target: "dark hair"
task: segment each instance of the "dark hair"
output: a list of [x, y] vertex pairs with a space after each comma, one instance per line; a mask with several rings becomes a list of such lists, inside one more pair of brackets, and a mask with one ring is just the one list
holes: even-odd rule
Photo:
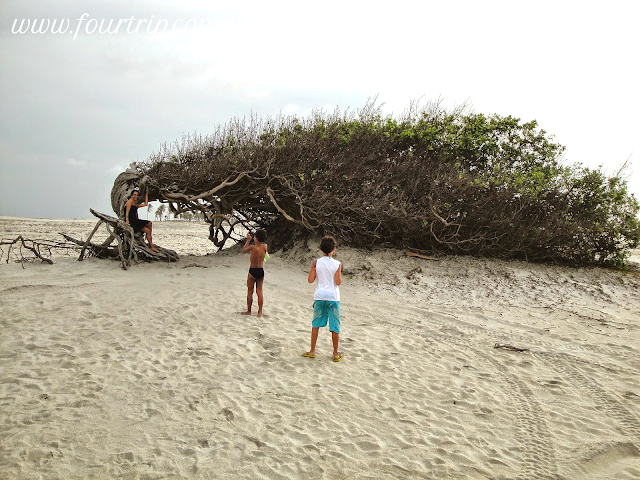
[[266, 239], [267, 235], [265, 230], [263, 229], [257, 229], [254, 235], [257, 240], [261, 242], [264, 242]]
[[329, 254], [331, 252], [336, 248], [337, 244], [337, 243], [334, 237], [330, 236], [327, 236], [323, 237], [320, 244], [320, 248], [325, 254]]
[[139, 189], [136, 187], [131, 191], [130, 196], [130, 197], [135, 193], [137, 193], [135, 192], [139, 193]]

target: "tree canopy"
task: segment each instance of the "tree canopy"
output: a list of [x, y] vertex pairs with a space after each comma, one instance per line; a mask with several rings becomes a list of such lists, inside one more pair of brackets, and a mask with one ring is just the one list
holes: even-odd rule
[[240, 239], [239, 227], [259, 226], [267, 229], [272, 246], [283, 246], [297, 238], [317, 234], [332, 234], [347, 244], [358, 246], [384, 246], [464, 254], [622, 266], [628, 249], [637, 247], [640, 238], [639, 205], [620, 173], [610, 177], [601, 170], [562, 163], [563, 147], [533, 121], [524, 123], [510, 116], [477, 114], [461, 107], [448, 111], [435, 101], [423, 106], [413, 103], [399, 118], [381, 115], [381, 108], [371, 101], [358, 111], [318, 111], [305, 118], [285, 116], [270, 118], [233, 119], [207, 136], [191, 135], [162, 148], [116, 179], [111, 200], [117, 214], [133, 183], [149, 190], [149, 198], [166, 202], [174, 214], [190, 211], [202, 211], [211, 225], [211, 239], [220, 249], [227, 239]]

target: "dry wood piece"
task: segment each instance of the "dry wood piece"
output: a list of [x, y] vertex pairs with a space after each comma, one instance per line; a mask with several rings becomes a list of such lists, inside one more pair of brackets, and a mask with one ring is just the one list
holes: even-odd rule
[[523, 352], [529, 351], [529, 349], [527, 348], [521, 348], [513, 346], [509, 344], [503, 344], [497, 343], [495, 344], [494, 345], [494, 349], [503, 349], [512, 351]]
[[424, 255], [416, 253], [410, 251], [406, 251], [405, 254], [406, 256], [413, 257], [417, 257], [428, 260], [439, 261], [439, 259], [437, 258]]
[[[65, 234], [61, 234], [69, 241], [83, 247], [78, 260], [82, 261], [87, 250], [91, 256], [102, 258], [117, 258], [121, 260], [123, 269], [128, 269], [133, 261], [137, 261], [141, 259], [150, 260], [158, 260], [177, 261], [180, 257], [175, 251], [157, 246], [159, 252], [152, 252], [141, 233], [135, 234], [131, 226], [122, 220], [90, 209], [91, 213], [98, 218], [98, 222], [89, 236], [85, 241], [78, 240]], [[109, 234], [109, 238], [102, 245], [92, 244], [91, 239], [98, 229], [103, 223]], [[115, 239], [117, 246], [111, 246]]]
[[91, 242], [88, 242], [76, 239], [64, 233], [60, 233], [67, 241], [83, 248], [86, 242], [87, 246], [87, 249], [84, 255], [78, 260], [82, 260], [86, 256], [90, 256], [100, 258], [104, 258], [113, 257], [117, 256], [117, 252], [113, 252], [113, 247], [109, 249], [109, 245], [98, 245]]
[[91, 233], [88, 237], [84, 244], [80, 253], [79, 259], [80, 261], [83, 259], [86, 249], [89, 244], [91, 239], [100, 226], [103, 222], [101, 219], [96, 225]]
[[[68, 254], [70, 250], [76, 250], [77, 246], [66, 243], [47, 240], [35, 240], [27, 239], [20, 235], [16, 238], [12, 240], [4, 239], [0, 240], [0, 245], [8, 246], [6, 254], [6, 264], [10, 261], [12, 252], [17, 257], [15, 261], [22, 263], [36, 260], [40, 260], [44, 263], [53, 264], [53, 261], [51, 260], [52, 250], [63, 250]], [[0, 247], [0, 258], [4, 258], [5, 251]], [[30, 251], [33, 256], [25, 256], [24, 249]]]

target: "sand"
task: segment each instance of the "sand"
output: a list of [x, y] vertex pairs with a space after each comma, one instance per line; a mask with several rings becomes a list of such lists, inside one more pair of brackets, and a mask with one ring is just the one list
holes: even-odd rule
[[[315, 360], [299, 356], [309, 347], [313, 286], [306, 283], [308, 267], [317, 251], [303, 245], [287, 253], [274, 253], [266, 264], [264, 318], [240, 316], [245, 304], [248, 257], [233, 250], [210, 256], [185, 256], [175, 264], [140, 264], [124, 272], [116, 261], [54, 257], [55, 264], [0, 264], [0, 477], [4, 479], [346, 479], [640, 479], [640, 276], [637, 271], [621, 272], [463, 257], [440, 257], [439, 262], [407, 257], [399, 251], [339, 248], [335, 258], [343, 262], [341, 363], [331, 362], [330, 332], [321, 330]], [[157, 227], [156, 242], [164, 247], [172, 241], [189, 251], [189, 240], [172, 221]], [[497, 343], [525, 351], [494, 348]]]

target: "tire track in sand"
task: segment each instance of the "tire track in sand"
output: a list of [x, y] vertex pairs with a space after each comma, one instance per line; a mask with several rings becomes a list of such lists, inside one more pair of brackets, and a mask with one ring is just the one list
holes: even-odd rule
[[634, 445], [640, 450], [640, 420], [619, 401], [603, 387], [594, 380], [586, 375], [579, 367], [575, 365], [575, 359], [571, 355], [554, 353], [544, 353], [534, 353], [534, 356], [540, 358], [548, 364], [561, 375], [569, 380], [573, 385], [589, 394], [596, 402], [606, 412], [608, 416], [614, 419], [625, 433], [632, 437]]
[[[496, 374], [500, 382], [504, 385], [503, 389], [512, 401], [506, 406], [512, 413], [518, 433], [516, 437], [523, 457], [522, 466], [515, 478], [519, 480], [542, 479], [551, 479], [556, 480], [562, 478], [558, 473], [557, 460], [555, 455], [556, 447], [544, 417], [544, 412], [539, 402], [535, 399], [533, 391], [523, 382], [510, 372], [506, 366], [475, 346], [478, 342], [478, 337], [493, 333], [477, 326], [440, 313], [434, 313], [415, 307], [408, 307], [410, 311], [420, 315], [423, 328], [418, 328], [408, 325], [402, 325], [387, 320], [379, 322], [380, 325], [409, 333], [416, 337], [425, 335], [425, 328], [432, 327], [425, 339], [428, 343], [438, 341], [461, 348], [462, 352], [474, 354], [477, 361], [488, 366], [490, 371]], [[475, 342], [464, 340], [475, 336]], [[449, 332], [456, 331], [465, 335], [456, 335]], [[491, 344], [491, 340], [487, 338], [486, 344]]]

